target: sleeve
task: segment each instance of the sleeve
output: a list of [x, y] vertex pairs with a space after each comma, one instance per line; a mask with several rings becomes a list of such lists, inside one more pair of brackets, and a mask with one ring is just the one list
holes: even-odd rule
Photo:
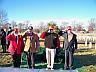
[[22, 32], [22, 36], [25, 37], [26, 37], [26, 36], [28, 32], [27, 29], [23, 34]]
[[9, 41], [12, 41], [13, 39], [12, 35], [10, 33], [7, 37], [6, 35], [6, 39]]
[[61, 36], [63, 35], [62, 31], [61, 30], [60, 32], [57, 33]]
[[44, 39], [46, 34], [46, 32], [42, 32], [44, 33], [41, 33], [40, 38]]
[[24, 38], [26, 38], [27, 33], [23, 33], [22, 36]]
[[36, 35], [36, 48], [39, 48], [40, 44], [39, 43], [39, 38], [37, 34]]
[[3, 32], [2, 35], [1, 39], [5, 39], [6, 35], [6, 32]]

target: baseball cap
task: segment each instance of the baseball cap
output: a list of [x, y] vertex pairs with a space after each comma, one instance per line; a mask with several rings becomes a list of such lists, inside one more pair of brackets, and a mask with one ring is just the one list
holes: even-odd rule
[[33, 27], [31, 26], [28, 27], [29, 30], [33, 30]]

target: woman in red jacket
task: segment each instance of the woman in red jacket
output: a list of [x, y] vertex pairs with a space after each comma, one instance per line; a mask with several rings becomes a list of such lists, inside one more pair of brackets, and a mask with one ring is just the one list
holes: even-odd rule
[[14, 67], [20, 67], [21, 61], [21, 53], [24, 46], [24, 44], [23, 37], [17, 33], [19, 32], [18, 28], [14, 28], [14, 31], [12, 32], [6, 37], [9, 42], [10, 40], [10, 46], [9, 44], [8, 52], [10, 52], [12, 56], [13, 60], [13, 63]]

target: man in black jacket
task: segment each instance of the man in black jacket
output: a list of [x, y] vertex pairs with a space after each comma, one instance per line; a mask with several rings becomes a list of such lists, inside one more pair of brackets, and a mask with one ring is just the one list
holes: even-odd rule
[[77, 41], [76, 36], [72, 31], [72, 27], [70, 26], [68, 26], [66, 31], [65, 32], [63, 31], [59, 32], [59, 36], [60, 35], [64, 37], [64, 43], [63, 44], [65, 52], [65, 62], [64, 69], [68, 69], [66, 68], [72, 69], [73, 65], [73, 55], [76, 48], [77, 50]]
[[3, 49], [3, 53], [7, 52], [6, 51], [6, 33], [3, 28], [2, 30], [1, 28], [1, 35], [2, 33], [1, 38], [1, 44]]

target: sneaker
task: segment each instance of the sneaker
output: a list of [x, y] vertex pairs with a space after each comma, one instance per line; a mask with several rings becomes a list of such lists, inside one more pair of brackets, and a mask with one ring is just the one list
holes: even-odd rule
[[67, 70], [66, 66], [65, 68], [64, 66], [64, 70]]
[[32, 69], [32, 67], [30, 66], [28, 66], [28, 69]]
[[71, 70], [72, 70], [72, 67], [68, 68]]
[[68, 67], [64, 67], [64, 70], [68, 70], [70, 68]]
[[47, 70], [51, 69], [47, 67], [46, 70]]
[[54, 70], [52, 67], [51, 70]]

